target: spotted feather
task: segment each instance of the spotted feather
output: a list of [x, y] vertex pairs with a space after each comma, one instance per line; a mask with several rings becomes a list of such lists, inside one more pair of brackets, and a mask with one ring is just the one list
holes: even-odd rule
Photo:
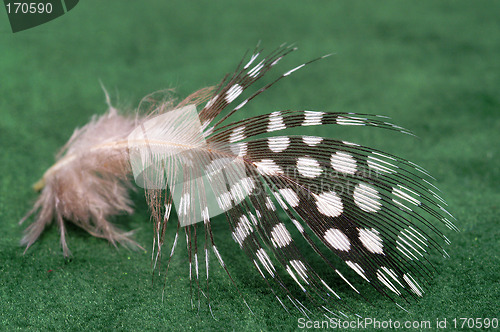
[[[72, 206], [63, 200], [69, 195], [58, 196], [61, 188], [69, 192], [74, 188], [60, 183], [75, 183], [75, 172], [66, 172], [77, 160], [117, 152], [130, 157], [130, 168], [118, 157], [119, 181], [108, 181], [110, 176], [100, 166], [82, 171], [104, 180], [103, 186], [89, 187], [98, 192], [97, 201], [116, 198], [102, 190], [108, 185], [121, 194], [120, 182], [132, 170], [136, 183], [141, 179], [151, 211], [154, 229], [152, 260], [154, 269], [167, 272], [183, 231], [186, 238], [190, 282], [196, 285], [199, 306], [202, 293], [207, 297], [210, 310], [209, 275], [210, 258], [212, 253], [237, 287], [215, 242], [211, 225], [216, 214], [225, 214], [233, 239], [265, 281], [280, 304], [287, 310], [294, 308], [307, 317], [310, 311], [300, 298], [305, 298], [326, 315], [345, 317], [350, 308], [340, 297], [332, 285], [336, 278], [358, 293], [362, 293], [345, 271], [351, 270], [386, 296], [405, 299], [423, 296], [432, 272], [428, 257], [433, 251], [447, 255], [442, 246], [449, 242], [439, 225], [457, 230], [432, 178], [422, 167], [393, 155], [352, 142], [310, 135], [308, 131], [314, 126], [374, 127], [411, 135], [410, 131], [389, 122], [386, 116], [312, 110], [280, 110], [231, 122], [233, 114], [243, 109], [256, 97], [278, 82], [323, 56], [290, 69], [256, 91], [245, 96], [251, 87], [296, 48], [283, 45], [263, 58], [259, 49], [241, 61], [233, 74], [227, 76], [214, 88], [203, 89], [175, 106], [150, 94], [141, 105], [137, 117], [119, 120], [129, 122], [121, 134], [108, 137], [78, 153], [79, 139], [103, 130], [94, 128], [107, 123], [104, 118], [83, 128], [66, 146], [64, 155], [44, 176], [45, 188], [31, 213], [41, 209], [23, 241], [29, 248], [55, 214], [61, 229], [61, 240], [66, 253], [64, 217], [95, 235], [107, 238], [111, 241], [129, 242], [129, 234], [120, 232], [107, 221], [102, 209], [96, 212], [89, 206]], [[162, 252], [167, 245], [166, 230], [174, 210], [177, 214], [176, 232], [165, 260]], [[333, 275], [321, 275], [306, 258], [308, 249], [314, 251]], [[119, 196], [115, 205], [101, 203], [109, 213], [123, 211], [130, 212], [126, 197]], [[304, 135], [286, 135], [281, 132], [293, 127], [302, 129]], [[309, 247], [301, 247], [296, 236], [302, 237]], [[203, 249], [199, 243], [201, 226], [204, 234]], [[116, 117], [116, 110], [112, 107], [108, 118]], [[91, 200], [79, 199], [79, 204], [89, 204]], [[140, 158], [139, 174], [134, 158]], [[204, 272], [206, 285], [200, 284]], [[128, 137], [127, 150], [122, 141]], [[166, 259], [166, 267], [160, 267]]]

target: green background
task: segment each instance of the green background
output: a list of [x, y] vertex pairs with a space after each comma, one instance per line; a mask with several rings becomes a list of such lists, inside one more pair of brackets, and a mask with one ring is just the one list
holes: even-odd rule
[[62, 257], [56, 226], [50, 227], [25, 255], [19, 244], [23, 227], [16, 224], [37, 197], [30, 187], [52, 163], [55, 152], [66, 142], [75, 127], [84, 125], [92, 115], [106, 110], [100, 79], [119, 107], [132, 109], [148, 92], [175, 87], [180, 97], [219, 81], [225, 73], [231, 72], [247, 49], [252, 49], [258, 41], [269, 51], [284, 42], [295, 43], [300, 48], [274, 71], [276, 75], [315, 57], [332, 52], [336, 54], [296, 73], [250, 103], [242, 117], [284, 109], [311, 109], [381, 114], [391, 116], [394, 122], [414, 131], [420, 139], [385, 131], [353, 127], [341, 131], [336, 127], [314, 128], [310, 133], [345, 139], [372, 146], [417, 162], [435, 175], [462, 232], [446, 234], [452, 243], [447, 250], [452, 258], [445, 260], [435, 259], [438, 271], [425, 297], [408, 307], [408, 314], [367, 285], [359, 286], [371, 304], [351, 294], [339, 283], [341, 293], [357, 314], [382, 320], [432, 321], [462, 317], [482, 318], [499, 316], [499, 286], [500, 86], [500, 1], [315, 1], [84, 1], [64, 16], [36, 28], [14, 34], [10, 30], [6, 13], [0, 13], [0, 328], [4, 330], [20, 329], [227, 330], [289, 330], [297, 328], [298, 313], [286, 314], [232, 239], [223, 219], [217, 218], [214, 227], [220, 250], [240, 290], [256, 315], [251, 314], [216, 261], [212, 261], [211, 290], [214, 321], [203, 298], [199, 312], [190, 308], [185, 248], [179, 246], [161, 301], [162, 282], [151, 283], [150, 256], [152, 229], [141, 191], [134, 195], [136, 214], [117, 217], [114, 221], [127, 229], [139, 229], [136, 238], [146, 251], [117, 250], [105, 241], [94, 238], [75, 227], [69, 227], [68, 242], [74, 256], [68, 261]]

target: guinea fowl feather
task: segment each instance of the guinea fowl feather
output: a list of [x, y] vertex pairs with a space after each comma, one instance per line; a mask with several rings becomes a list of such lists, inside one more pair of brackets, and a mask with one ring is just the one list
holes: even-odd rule
[[[343, 317], [348, 309], [325, 277], [316, 272], [305, 258], [304, 250], [313, 250], [337, 278], [359, 293], [357, 289], [342, 272], [349, 268], [383, 294], [405, 298], [422, 296], [432, 272], [428, 257], [433, 252], [446, 253], [441, 245], [449, 243], [439, 225], [457, 230], [429, 173], [416, 164], [378, 150], [343, 140], [308, 135], [283, 135], [278, 132], [295, 127], [303, 128], [305, 134], [313, 126], [375, 127], [412, 135], [408, 130], [388, 122], [385, 116], [311, 110], [280, 110], [231, 122], [231, 116], [280, 80], [322, 57], [292, 68], [252, 94], [243, 98], [249, 88], [296, 48], [282, 46], [260, 60], [261, 51], [257, 50], [216, 86], [200, 90], [177, 104], [165, 93], [155, 93], [145, 97], [135, 113], [121, 113], [109, 104], [109, 110], [75, 132], [56, 158], [56, 162], [36, 185], [41, 192], [33, 208], [21, 222], [34, 214], [34, 221], [27, 229], [21, 243], [29, 248], [52, 221], [57, 220], [64, 256], [70, 254], [65, 238], [65, 222], [72, 222], [95, 236], [126, 245], [139, 246], [132, 238], [132, 232], [123, 231], [112, 223], [113, 216], [133, 212], [129, 193], [134, 183], [144, 188], [154, 230], [152, 258], [155, 266], [162, 261], [162, 249], [167, 241], [166, 230], [170, 220], [177, 229], [167, 256], [167, 270], [182, 230], [186, 237], [190, 281], [194, 279], [200, 292], [200, 276], [205, 270], [208, 299], [209, 257], [212, 252], [229, 275], [229, 270], [214, 240], [212, 221], [217, 214], [225, 214], [233, 238], [264, 279], [281, 305], [286, 309], [288, 302], [306, 317], [309, 310], [290, 290], [284, 274], [290, 277], [309, 300], [326, 315]], [[300, 234], [311, 248], [300, 248], [292, 234]], [[345, 264], [341, 266], [329, 258], [329, 252], [337, 255]], [[198, 242], [200, 227], [205, 234], [203, 247]], [[329, 307], [335, 300], [336, 308], [333, 312]], [[199, 268], [200, 261], [205, 262], [205, 269]], [[175, 207], [177, 219], [171, 217]]]

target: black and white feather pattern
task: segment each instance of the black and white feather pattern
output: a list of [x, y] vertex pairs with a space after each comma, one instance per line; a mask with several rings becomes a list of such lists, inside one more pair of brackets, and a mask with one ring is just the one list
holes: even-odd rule
[[[150, 206], [162, 207], [153, 212], [156, 233], [152, 260], [159, 261], [165, 241], [165, 231], [172, 212], [173, 191], [182, 190], [182, 198], [176, 212], [188, 219], [198, 211], [202, 216], [205, 242], [202, 250], [198, 240], [199, 227], [195, 222], [184, 228], [188, 248], [190, 277], [200, 288], [200, 270], [204, 269], [206, 276], [206, 290], [208, 296], [209, 261], [212, 253], [229, 275], [229, 269], [215, 243], [211, 226], [212, 218], [207, 196], [215, 195], [218, 206], [225, 213], [233, 238], [268, 284], [278, 300], [286, 308], [293, 306], [306, 316], [308, 309], [290, 290], [288, 275], [311, 301], [327, 315], [342, 315], [345, 307], [339, 296], [324, 277], [315, 272], [301, 252], [313, 249], [338, 277], [359, 293], [358, 289], [341, 273], [349, 268], [382, 293], [406, 298], [423, 296], [432, 267], [427, 258], [433, 250], [447, 255], [441, 244], [449, 242], [440, 229], [439, 224], [456, 229], [437, 188], [432, 183], [433, 179], [422, 167], [390, 154], [351, 142], [307, 135], [311, 126], [349, 126], [357, 130], [363, 126], [377, 127], [410, 134], [407, 130], [388, 122], [385, 116], [310, 110], [280, 110], [231, 123], [231, 115], [243, 109], [251, 100], [271, 86], [314, 60], [291, 69], [257, 91], [245, 97], [247, 90], [295, 48], [283, 46], [263, 58], [257, 49], [248, 59], [241, 62], [234, 74], [227, 76], [217, 87], [198, 115], [206, 142], [197, 141], [190, 145], [189, 153], [175, 157], [169, 166], [171, 181], [168, 190], [146, 190]], [[209, 187], [200, 180], [185, 182], [182, 188], [174, 186], [174, 178], [197, 179], [208, 173]], [[176, 235], [168, 255], [169, 262], [175, 250], [182, 227], [178, 222]], [[292, 234], [300, 234], [311, 248], [298, 248]], [[286, 136], [282, 131], [294, 127], [303, 128], [304, 135]], [[346, 263], [342, 267], [333, 262], [327, 256], [332, 251]], [[282, 209], [288, 218], [279, 217]], [[229, 158], [231, 163], [223, 162]]]

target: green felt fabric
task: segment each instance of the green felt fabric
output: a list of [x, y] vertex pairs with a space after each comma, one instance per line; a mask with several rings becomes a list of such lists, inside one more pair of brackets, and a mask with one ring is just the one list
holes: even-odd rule
[[63, 330], [260, 330], [267, 331], [297, 329], [298, 312], [286, 313], [272, 296], [257, 272], [232, 240], [223, 217], [213, 221], [216, 241], [236, 284], [254, 314], [243, 303], [237, 290], [214, 259], [211, 263], [210, 293], [214, 320], [203, 297], [199, 311], [191, 308], [185, 245], [179, 247], [171, 265], [162, 300], [163, 278], [151, 283], [151, 258], [152, 228], [142, 192], [135, 193], [136, 214], [116, 217], [115, 222], [126, 229], [138, 229], [136, 238], [146, 250], [130, 251], [112, 246], [70, 225], [67, 240], [74, 256], [66, 261], [61, 254], [57, 229], [53, 224], [25, 255], [19, 244], [23, 228], [17, 224], [37, 196], [30, 187], [52, 163], [55, 152], [66, 142], [75, 127], [84, 125], [93, 114], [102, 113], [106, 108], [99, 80], [106, 86], [119, 107], [132, 109], [149, 92], [174, 87], [181, 98], [202, 87], [216, 83], [235, 67], [245, 52], [258, 42], [269, 51], [284, 42], [294, 42], [300, 49], [274, 71], [276, 75], [308, 60], [331, 52], [336, 54], [296, 73], [253, 101], [239, 117], [266, 113], [280, 109], [311, 109], [382, 114], [392, 117], [394, 122], [415, 131], [419, 139], [382, 130], [361, 128], [309, 128], [307, 133], [351, 140], [393, 153], [422, 165], [434, 175], [462, 232], [445, 231], [452, 243], [447, 249], [451, 258], [444, 260], [433, 256], [438, 271], [425, 296], [402, 309], [367, 285], [357, 285], [369, 302], [357, 297], [339, 280], [332, 280], [353, 312], [379, 320], [422, 321], [450, 320], [460, 317], [483, 318], [498, 317], [499, 286], [500, 116], [500, 3], [496, 1], [314, 1], [97, 1], [84, 0], [60, 18], [33, 29], [12, 34], [5, 13], [0, 13], [0, 287], [0, 329]]

